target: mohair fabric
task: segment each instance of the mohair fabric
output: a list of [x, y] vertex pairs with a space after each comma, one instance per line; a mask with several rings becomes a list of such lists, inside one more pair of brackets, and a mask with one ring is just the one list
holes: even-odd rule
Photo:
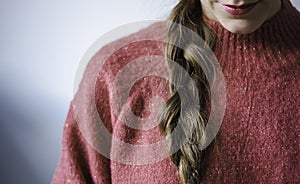
[[[161, 76], [167, 71], [164, 59], [164, 41], [166, 35], [161, 33], [166, 32], [166, 27], [161, 24], [155, 24], [147, 28], [111, 43], [99, 50], [89, 62], [77, 93], [73, 100], [64, 126], [61, 158], [53, 178], [52, 184], [70, 183], [180, 183], [177, 168], [168, 156], [160, 158], [168, 148], [148, 146], [164, 140], [157, 125], [158, 111], [162, 105], [161, 101], [152, 99], [159, 97], [165, 101], [170, 97], [168, 81]], [[226, 106], [225, 115], [212, 150], [208, 158], [208, 164], [201, 183], [300, 183], [300, 95], [300, 14], [291, 4], [288, 0], [283, 0], [282, 8], [276, 15], [266, 22], [256, 31], [250, 34], [241, 35], [231, 33], [225, 29], [218, 23], [210, 20], [205, 20], [217, 36], [216, 45], [213, 50], [221, 66], [226, 82]], [[132, 76], [136, 77], [138, 73], [147, 74], [135, 80]], [[151, 40], [154, 36], [157, 40]]]

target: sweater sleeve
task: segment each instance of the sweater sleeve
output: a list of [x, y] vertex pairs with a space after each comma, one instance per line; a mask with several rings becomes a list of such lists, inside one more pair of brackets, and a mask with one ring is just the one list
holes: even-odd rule
[[68, 113], [63, 132], [62, 149], [62, 153], [60, 161], [53, 178], [52, 183], [54, 184], [77, 183], [110, 183], [110, 163], [109, 159], [105, 158], [89, 145], [83, 136], [74, 117], [74, 112], [71, 104], [71, 106]]
[[[165, 37], [161, 34], [157, 34], [155, 31], [164, 30], [164, 25], [156, 25], [150, 29], [146, 29], [110, 43], [98, 50], [90, 60], [86, 68], [78, 90], [72, 102], [65, 124], [63, 132], [62, 149], [62, 155], [52, 181], [53, 184], [68, 183], [101, 183], [111, 183], [117, 181], [122, 178], [115, 179], [116, 175], [116, 167], [113, 166], [114, 158], [118, 155], [116, 149], [120, 150], [117, 143], [113, 141], [114, 137], [123, 141], [132, 138], [128, 133], [128, 129], [118, 131], [116, 127], [118, 109], [121, 105], [116, 106], [114, 100], [116, 95], [113, 93], [117, 91], [122, 94], [118, 98], [127, 99], [126, 94], [121, 86], [127, 86], [127, 82], [124, 78], [120, 84], [115, 81], [121, 70], [129, 63], [137, 58], [151, 55], [163, 55], [162, 49], [158, 45], [158, 43], [148, 40], [153, 40], [152, 35], [158, 35], [161, 41]], [[130, 69], [136, 71], [134, 67]]]
[[111, 137], [101, 133], [105, 127], [107, 132], [111, 133], [111, 123], [109, 102], [108, 93], [108, 86], [109, 82], [106, 76], [108, 74], [101, 67], [103, 63], [107, 62], [107, 53], [113, 45], [111, 44], [99, 50], [90, 60], [86, 68], [78, 90], [72, 101], [65, 123], [63, 132], [62, 151], [60, 160], [52, 180], [52, 184], [71, 183], [101, 183], [111, 183], [110, 161], [109, 157], [111, 145]]

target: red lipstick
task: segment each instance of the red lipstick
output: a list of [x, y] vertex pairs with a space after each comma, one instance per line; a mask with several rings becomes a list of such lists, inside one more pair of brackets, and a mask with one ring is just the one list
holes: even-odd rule
[[247, 13], [251, 11], [257, 4], [258, 3], [252, 3], [250, 4], [249, 4], [238, 6], [231, 5], [221, 4], [224, 9], [224, 10], [233, 15], [242, 15]]

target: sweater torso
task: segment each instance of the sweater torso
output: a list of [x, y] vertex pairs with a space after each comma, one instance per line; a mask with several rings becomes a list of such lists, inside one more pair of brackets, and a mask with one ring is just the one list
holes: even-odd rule
[[256, 32], [246, 35], [239, 35], [233, 34], [224, 29], [217, 22], [208, 22], [215, 31], [218, 37], [215, 53], [222, 67], [226, 81], [227, 95], [226, 112], [217, 140], [217, 145], [212, 157], [204, 183], [220, 182], [229, 183], [298, 183], [300, 179], [299, 153], [300, 129], [300, 114], [299, 110], [300, 104], [299, 90], [300, 82], [300, 38], [298, 32], [300, 26], [299, 14], [289, 10], [289, 4], [284, 0], [283, 9]]
[[[226, 109], [224, 119], [216, 139], [216, 146], [210, 157], [208, 168], [204, 177], [203, 183], [296, 183], [299, 179], [299, 152], [300, 130], [299, 123], [300, 115], [299, 110], [300, 62], [300, 41], [298, 33], [300, 26], [299, 13], [285, 12], [281, 12], [255, 32], [247, 35], [237, 35], [229, 32], [216, 22], [208, 22], [217, 35], [217, 44], [214, 49], [215, 54], [221, 66], [226, 82], [227, 96]], [[146, 124], [158, 124], [155, 116], [143, 122], [130, 115], [125, 120], [119, 117], [132, 111], [138, 117], [147, 117], [150, 113], [151, 99], [155, 96], [162, 96], [165, 100], [169, 97], [167, 82], [159, 77], [148, 76], [145, 80], [137, 82], [132, 88], [128, 98], [122, 102], [115, 102], [122, 104], [121, 110], [116, 113], [118, 117], [114, 117], [112, 132], [114, 136], [127, 143], [139, 145], [146, 145], [153, 144], [163, 139], [157, 127], [147, 130], [137, 130], [128, 127], [124, 121], [133, 122], [141, 129]], [[122, 164], [112, 161], [111, 168], [111, 177], [113, 183], [171, 183], [179, 182], [177, 170], [171, 160], [167, 158], [161, 161], [141, 166]], [[147, 41], [134, 43], [128, 47], [122, 48], [118, 56], [113, 56], [116, 63], [113, 67], [115, 71], [121, 70], [129, 61], [149, 55], [156, 55], [163, 56], [163, 43]], [[145, 155], [141, 155], [134, 150], [129, 150], [112, 141], [112, 153], [122, 157], [129, 157], [139, 160], [147, 159], [150, 154], [155, 157], [158, 153], [153, 150], [145, 151]], [[166, 70], [162, 56], [153, 61], [149, 58], [148, 63], [157, 61], [157, 70]], [[139, 67], [146, 71], [145, 65], [133, 66], [127, 75], [131, 76], [140, 71]], [[120, 84], [114, 85], [123, 90], [128, 87], [124, 78]], [[124, 105], [125, 101], [132, 105], [129, 109]], [[126, 58], [123, 66], [120, 58]], [[293, 21], [286, 20], [293, 17]], [[111, 99], [118, 98], [112, 95]], [[156, 109], [160, 108], [159, 104]]]

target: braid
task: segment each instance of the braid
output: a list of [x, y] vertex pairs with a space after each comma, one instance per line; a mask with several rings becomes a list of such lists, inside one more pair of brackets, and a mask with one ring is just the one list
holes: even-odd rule
[[[168, 29], [168, 34], [166, 50], [166, 54], [170, 77], [172, 84], [170, 85], [171, 95], [160, 115], [160, 128], [167, 141], [171, 154], [171, 159], [177, 166], [179, 170], [179, 174], [180, 178], [183, 183], [197, 183], [201, 181], [202, 173], [204, 167], [203, 158], [206, 151], [201, 149], [202, 141], [205, 140], [205, 129], [208, 119], [208, 109], [210, 97], [210, 93], [207, 78], [197, 61], [203, 62], [207, 70], [213, 71], [209, 62], [209, 58], [204, 55], [202, 46], [198, 44], [196, 39], [190, 34], [187, 34], [185, 27], [194, 32], [204, 40], [211, 48], [213, 45], [213, 39], [208, 27], [203, 21], [202, 16], [201, 4], [199, 0], [181, 0], [171, 13], [169, 20], [171, 23]], [[178, 45], [182, 46], [179, 49]]]

